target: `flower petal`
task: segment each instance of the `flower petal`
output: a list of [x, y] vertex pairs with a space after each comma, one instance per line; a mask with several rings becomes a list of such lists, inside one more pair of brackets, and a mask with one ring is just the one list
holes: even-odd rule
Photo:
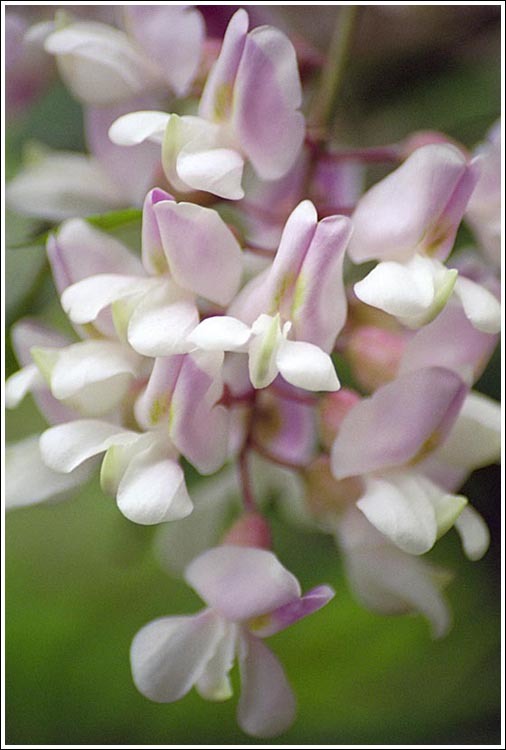
[[460, 275], [455, 285], [455, 293], [459, 298], [461, 302], [465, 313], [470, 322], [479, 330], [488, 334], [495, 334], [499, 332], [501, 327], [501, 306], [498, 300], [488, 289]]
[[242, 271], [242, 261], [240, 247], [232, 233], [216, 211], [194, 204], [163, 201], [154, 205], [154, 211], [158, 221], [163, 247], [174, 279], [177, 284], [220, 305], [227, 305], [238, 290]]
[[207, 664], [213, 656], [224, 633], [224, 621], [211, 611], [205, 611], [193, 617], [167, 617], [156, 620], [143, 627], [136, 635], [132, 643], [130, 655], [133, 678], [137, 688], [143, 695], [156, 702], [173, 702], [184, 696], [201, 677]]
[[335, 391], [341, 387], [332, 361], [329, 355], [317, 346], [310, 343], [299, 341], [285, 341], [281, 343], [276, 353], [276, 364], [282, 376], [292, 385], [312, 391]]
[[39, 436], [35, 435], [5, 447], [5, 471], [6, 509], [27, 506], [55, 498], [76, 488], [87, 480], [95, 465], [88, 463], [67, 474], [53, 471], [46, 465], [42, 459], [39, 446]]
[[212, 121], [219, 121], [224, 119], [228, 116], [232, 101], [233, 86], [243, 50], [249, 25], [248, 13], [243, 9], [238, 9], [230, 20], [224, 35], [222, 45], [219, 56], [209, 74], [199, 104], [199, 116]]
[[57, 222], [79, 216], [86, 216], [120, 208], [123, 203], [123, 199], [116, 186], [99, 162], [93, 156], [65, 151], [53, 151], [45, 150], [32, 162], [26, 164], [6, 186], [6, 203], [12, 210], [22, 214]]
[[360, 200], [352, 217], [354, 229], [348, 250], [351, 259], [356, 263], [372, 259], [406, 261], [417, 251], [444, 259], [452, 247], [456, 232], [477, 178], [476, 172], [459, 149], [449, 144], [430, 144], [415, 150], [401, 166], [371, 188]]
[[247, 733], [255, 737], [266, 738], [273, 737], [286, 731], [295, 719], [296, 701], [281, 664], [268, 648], [258, 639], [251, 636], [244, 636], [240, 647], [241, 695], [238, 706], [237, 718], [240, 727]]
[[223, 701], [228, 699], [232, 696], [233, 692], [229, 677], [229, 673], [234, 663], [237, 637], [237, 626], [227, 623], [225, 633], [218, 645], [216, 650], [213, 656], [207, 664], [203, 673], [196, 684], [196, 688], [199, 694], [205, 699], [215, 701]]
[[80, 219], [70, 219], [61, 225], [56, 235], [51, 235], [46, 248], [57, 288], [60, 294], [70, 285], [98, 274], [119, 274], [129, 276], [144, 276], [142, 266], [138, 258], [116, 239], [108, 234], [94, 228], [87, 222]]
[[147, 140], [162, 144], [165, 131], [170, 115], [164, 112], [149, 110], [142, 110], [144, 111], [131, 112], [118, 118], [111, 126], [109, 130], [109, 136], [113, 143], [122, 146], [133, 146], [141, 143]]
[[499, 462], [501, 453], [501, 407], [499, 403], [476, 391], [472, 391], [466, 398], [455, 422], [447, 438], [437, 450], [437, 458], [453, 467], [464, 468], [469, 472], [495, 462]]
[[58, 472], [68, 473], [83, 463], [89, 458], [105, 451], [112, 445], [126, 445], [139, 439], [140, 434], [120, 428], [116, 425], [97, 420], [83, 419], [52, 427], [45, 431], [40, 438], [40, 448], [43, 461], [50, 468]]
[[204, 601], [228, 620], [233, 622], [249, 619], [269, 612], [300, 597], [300, 587], [296, 578], [282, 566], [273, 553], [261, 549], [224, 545], [207, 551], [191, 562], [185, 573], [185, 581], [195, 589]]
[[403, 465], [416, 457], [421, 458], [434, 449], [444, 440], [456, 418], [468, 389], [456, 374], [442, 368], [427, 368], [409, 373], [378, 389], [372, 397], [360, 401], [350, 409], [342, 421], [332, 452], [332, 472], [337, 479], [363, 474], [384, 468]]
[[117, 504], [122, 513], [131, 521], [145, 525], [150, 525], [183, 518], [191, 513], [193, 505], [187, 493], [183, 469], [175, 461], [161, 454], [160, 446], [156, 444], [138, 454], [130, 461], [118, 487]]
[[140, 354], [151, 357], [159, 357], [187, 351], [193, 347], [187, 341], [188, 334], [195, 329], [199, 321], [199, 313], [194, 301], [190, 298], [184, 298], [178, 289], [175, 293], [169, 284], [154, 289], [142, 298], [131, 316], [128, 325], [128, 340], [133, 349]]
[[313, 239], [303, 261], [294, 290], [291, 310], [288, 317], [293, 323], [293, 332], [294, 338], [314, 344], [327, 352], [331, 352], [338, 334], [345, 323], [347, 306], [342, 274], [345, 248], [352, 232], [352, 225], [348, 218], [341, 216], [331, 216], [325, 218], [318, 223]]
[[45, 382], [36, 365], [30, 364], [13, 373], [7, 380], [5, 384], [5, 402], [6, 408], [14, 408], [19, 405], [26, 395], [34, 389], [45, 385]]
[[197, 9], [190, 6], [161, 6], [141, 5], [139, 6], [124, 6], [123, 11], [126, 15], [126, 22], [129, 33], [145, 51], [148, 56], [160, 66], [160, 72], [176, 95], [180, 97], [188, 93], [188, 89], [197, 74], [200, 61], [202, 44], [205, 36], [205, 25], [203, 17]]
[[461, 538], [462, 543], [466, 556], [471, 560], [475, 561], [481, 559], [488, 549], [490, 541], [490, 533], [486, 523], [479, 513], [471, 506], [467, 505], [463, 510], [455, 522], [455, 526]]
[[258, 637], [264, 638], [274, 634], [286, 628], [304, 618], [317, 611], [327, 604], [335, 595], [334, 589], [326, 585], [321, 585], [308, 592], [300, 598], [286, 604], [273, 611], [266, 617], [260, 617], [258, 623], [253, 622], [249, 624], [249, 629]]
[[303, 115], [296, 111], [301, 104], [302, 94], [295, 51], [288, 37], [280, 31], [270, 26], [263, 26], [253, 30], [247, 35], [235, 82], [233, 96], [233, 125], [243, 151], [247, 155], [255, 170], [262, 179], [273, 180], [280, 178], [289, 171], [297, 159], [304, 139], [305, 123]]
[[207, 351], [240, 351], [244, 349], [248, 343], [251, 337], [251, 328], [236, 318], [224, 315], [225, 316], [216, 316], [204, 319], [192, 332], [187, 339], [200, 349]]
[[233, 149], [222, 147], [208, 148], [196, 141], [192, 141], [181, 150], [177, 159], [177, 172], [180, 179], [191, 188], [212, 193], [217, 196], [230, 200], [239, 200], [244, 197], [244, 191], [241, 184], [244, 165], [244, 161], [239, 152]]
[[125, 276], [117, 274], [99, 274], [82, 280], [68, 287], [63, 293], [61, 299], [62, 306], [67, 314], [74, 323], [83, 324], [94, 321], [102, 310], [114, 302], [134, 296], [140, 296], [155, 289], [163, 283], [160, 279], [131, 276]]

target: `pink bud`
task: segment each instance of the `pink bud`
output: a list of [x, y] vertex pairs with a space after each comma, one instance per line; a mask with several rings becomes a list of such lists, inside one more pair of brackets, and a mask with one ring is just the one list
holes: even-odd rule
[[272, 545], [271, 533], [266, 520], [258, 513], [254, 512], [246, 513], [237, 520], [223, 537], [222, 544], [240, 546], [270, 549]]
[[319, 427], [321, 440], [326, 448], [330, 449], [342, 421], [347, 413], [360, 399], [360, 395], [351, 389], [342, 388], [338, 391], [329, 393], [322, 397], [319, 403]]
[[371, 392], [395, 377], [407, 342], [407, 334], [399, 333], [374, 326], [360, 326], [351, 333], [348, 339], [346, 350], [346, 354], [352, 368], [355, 379], [366, 390]]

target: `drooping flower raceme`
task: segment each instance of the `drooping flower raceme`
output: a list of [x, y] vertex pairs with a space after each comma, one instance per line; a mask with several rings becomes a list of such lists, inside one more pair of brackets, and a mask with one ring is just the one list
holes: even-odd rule
[[[367, 608], [386, 614], [420, 613], [429, 621], [434, 638], [444, 636], [451, 626], [451, 608], [442, 591], [452, 576], [421, 557], [454, 526], [468, 558], [478, 560], [489, 547], [489, 528], [459, 490], [471, 471], [499, 460], [501, 411], [495, 401], [471, 389], [495, 350], [499, 329], [497, 129], [473, 156], [443, 134], [422, 132], [387, 147], [346, 150], [334, 143], [328, 127], [315, 115], [322, 91], [301, 90], [308, 67], [296, 63], [310, 57], [312, 73], [320, 55], [270, 25], [251, 29], [247, 11], [237, 10], [220, 40], [204, 34], [203, 12], [192, 6], [132, 6], [115, 10], [115, 26], [61, 17], [32, 29], [27, 36], [55, 60], [63, 81], [82, 104], [89, 154], [32, 150], [33, 160], [10, 182], [8, 204], [19, 213], [64, 223], [49, 232], [47, 254], [54, 284], [71, 327], [65, 336], [29, 318], [13, 326], [12, 341], [21, 369], [6, 382], [6, 405], [13, 408], [30, 392], [49, 427], [7, 448], [7, 507], [19, 507], [66, 497], [100, 467], [100, 484], [131, 522], [160, 526], [156, 536], [157, 557], [169, 572], [181, 575], [205, 602], [205, 609], [192, 616], [169, 616], [147, 624], [132, 641], [132, 675], [139, 691], [156, 702], [174, 702], [195, 688], [204, 698], [219, 701], [231, 697], [231, 669], [237, 660], [242, 681], [237, 720], [246, 733], [265, 739], [287, 730], [295, 717], [295, 700], [283, 670], [263, 640], [324, 606], [334, 596], [330, 586], [318, 586], [302, 597], [297, 579], [276, 558], [268, 519], [274, 505], [277, 522], [334, 537], [351, 589]], [[452, 252], [463, 216], [488, 255], [478, 262], [472, 250]], [[369, 164], [383, 159], [397, 167], [361, 196]], [[366, 276], [350, 263], [377, 262]], [[307, 134], [302, 106], [309, 102]]]
[[205, 601], [208, 608], [193, 616], [165, 617], [148, 624], [136, 635], [131, 648], [131, 661], [134, 680], [139, 690], [153, 701], [172, 702], [181, 698], [195, 686], [200, 695], [208, 700], [223, 701], [232, 696], [229, 673], [237, 657], [240, 666], [242, 687], [237, 716], [239, 724], [244, 731], [256, 737], [272, 737], [286, 730], [294, 720], [295, 700], [281, 665], [263, 642], [264, 638], [282, 630], [324, 606], [335, 594], [329, 586], [319, 586], [302, 596], [298, 580], [283, 567], [272, 553], [263, 549], [226, 545], [206, 551], [195, 559], [185, 571], [185, 580]]

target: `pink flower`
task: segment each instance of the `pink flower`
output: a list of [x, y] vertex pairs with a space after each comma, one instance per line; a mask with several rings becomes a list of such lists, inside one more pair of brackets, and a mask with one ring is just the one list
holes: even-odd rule
[[285, 731], [293, 721], [295, 713], [295, 700], [280, 663], [261, 640], [287, 627], [324, 606], [335, 594], [329, 586], [319, 586], [302, 597], [298, 581], [277, 559], [272, 553], [263, 549], [226, 545], [205, 551], [189, 565], [185, 573], [185, 580], [204, 600], [208, 607], [195, 616], [165, 617], [149, 623], [134, 638], [131, 650], [132, 673], [137, 688], [147, 697], [156, 702], [175, 702], [195, 687], [201, 696], [209, 700], [220, 701], [228, 699], [232, 694], [229, 673], [236, 658], [239, 662], [242, 686], [237, 715], [239, 725], [247, 733], [257, 737], [272, 737]]

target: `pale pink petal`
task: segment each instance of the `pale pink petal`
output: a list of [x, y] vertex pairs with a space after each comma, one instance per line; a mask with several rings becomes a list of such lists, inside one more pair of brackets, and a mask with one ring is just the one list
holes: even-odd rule
[[221, 368], [223, 357], [222, 353], [203, 353], [199, 355], [185, 355], [172, 396], [170, 412], [170, 435], [173, 442], [180, 452], [203, 474], [212, 474], [224, 464], [228, 454], [228, 438], [229, 416], [226, 408], [215, 404], [222, 391]]
[[268, 648], [258, 639], [251, 636], [244, 636], [240, 647], [241, 693], [237, 715], [239, 725], [246, 733], [258, 738], [270, 738], [282, 733], [288, 729], [295, 719], [296, 701], [281, 664]]
[[303, 142], [305, 131], [304, 116], [296, 110], [301, 104], [302, 94], [295, 51], [290, 41], [281, 31], [269, 26], [264, 26], [253, 30], [247, 35], [234, 86], [233, 111], [233, 126], [242, 148], [260, 177], [269, 180], [278, 179], [288, 172], [297, 159]]
[[294, 290], [291, 311], [288, 317], [292, 322], [294, 338], [314, 344], [327, 352], [331, 351], [337, 337], [345, 322], [347, 306], [342, 273], [345, 249], [352, 232], [352, 226], [350, 220], [342, 216], [332, 216], [324, 219], [318, 223], [313, 239], [303, 261]]
[[117, 102], [143, 92], [148, 87], [153, 86], [156, 82], [156, 78], [147, 60], [125, 34], [109, 25], [91, 21], [73, 23], [50, 34], [44, 44], [46, 51], [56, 56], [59, 70], [66, 84], [77, 98], [84, 103], [101, 106]]
[[[423, 559], [407, 554], [393, 545], [369, 523], [365, 517], [354, 509], [350, 509], [339, 523], [337, 539], [344, 552], [344, 561], [348, 579], [354, 594], [365, 607], [383, 614], [396, 615], [417, 611], [429, 620], [434, 638], [445, 637], [451, 626], [451, 611], [440, 590], [444, 581], [444, 572], [434, 568]], [[438, 576], [443, 580], [438, 583]]]
[[224, 624], [221, 618], [211, 611], [205, 611], [193, 617], [167, 617], [156, 620], [143, 627], [137, 634], [132, 643], [130, 655], [133, 679], [138, 691], [155, 702], [173, 702], [184, 696], [201, 677], [208, 663], [213, 656], [224, 632]]
[[86, 107], [84, 114], [86, 139], [90, 151], [97, 159], [108, 176], [114, 183], [117, 192], [125, 205], [142, 206], [147, 190], [155, 185], [157, 176], [161, 171], [161, 160], [160, 149], [157, 144], [146, 142], [130, 148], [128, 152], [122, 147], [112, 142], [108, 133], [110, 127], [115, 120], [125, 113], [140, 109], [155, 103], [145, 96], [113, 106], [105, 107]]
[[169, 5], [155, 6], [147, 5], [137, 6], [124, 6], [123, 11], [126, 15], [126, 23], [128, 31], [146, 53], [160, 67], [160, 72], [177, 96], [185, 95], [197, 74], [200, 61], [202, 44], [205, 36], [205, 26], [203, 17], [197, 9], [190, 6], [175, 6]]
[[292, 294], [294, 286], [305, 256], [314, 237], [317, 225], [317, 214], [314, 206], [310, 201], [304, 200], [291, 213], [285, 225], [278, 250], [275, 256], [271, 267], [247, 284], [233, 302], [229, 310], [230, 314], [251, 325], [261, 313], [274, 314], [280, 306], [284, 303], [285, 297], [290, 301], [286, 304], [291, 304]]
[[173, 278], [180, 286], [221, 305], [227, 305], [238, 290], [242, 269], [241, 250], [231, 231], [215, 211], [195, 204], [163, 201], [154, 206], [164, 250]]
[[433, 450], [444, 440], [456, 418], [467, 392], [466, 386], [456, 374], [442, 368], [428, 368], [409, 373], [378, 389], [372, 397], [363, 400], [350, 409], [342, 422], [332, 452], [332, 472], [337, 479], [362, 474], [388, 467], [399, 466], [413, 459], [419, 454]]
[[221, 121], [229, 116], [232, 99], [233, 86], [245, 44], [249, 24], [248, 13], [243, 9], [239, 9], [230, 20], [224, 36], [220, 54], [209, 75], [200, 100], [199, 109], [199, 116], [214, 121]]
[[452, 299], [441, 313], [431, 323], [417, 331], [415, 336], [408, 341], [405, 347], [400, 364], [399, 373], [401, 374], [425, 367], [439, 366], [454, 370], [467, 382], [472, 383], [478, 378], [486, 365], [497, 343], [497, 337], [480, 331], [471, 324], [465, 315], [461, 306], [456, 299]]
[[258, 637], [264, 638], [283, 630], [302, 619], [317, 611], [327, 604], [335, 595], [334, 589], [326, 585], [321, 585], [311, 590], [299, 598], [280, 607], [272, 612], [265, 618], [260, 618], [258, 624], [253, 621], [250, 625], [250, 630]]
[[416, 149], [400, 167], [374, 186], [361, 198], [353, 215], [354, 230], [348, 250], [351, 259], [357, 263], [372, 259], [405, 261], [418, 251], [444, 259], [451, 249], [457, 229], [476, 180], [475, 169], [469, 165], [461, 151], [448, 144], [432, 144]]
[[170, 194], [159, 188], [155, 188], [146, 195], [144, 202], [142, 221], [142, 262], [145, 269], [149, 274], [159, 274], [167, 272], [168, 269], [158, 225], [158, 221], [154, 211], [154, 206], [161, 201], [173, 201], [174, 199]]
[[87, 222], [80, 219], [72, 219], [62, 224], [56, 235], [51, 235], [48, 241], [47, 251], [57, 289], [60, 295], [66, 287], [83, 279], [99, 274], [144, 275], [140, 260], [120, 242], [108, 234], [95, 229]]
[[270, 612], [300, 596], [300, 587], [296, 578], [282, 566], [273, 553], [260, 549], [236, 546], [222, 546], [206, 551], [190, 564], [185, 573], [185, 579], [197, 592], [206, 603], [231, 622], [247, 620]]
[[125, 201], [114, 182], [109, 176], [97, 159], [91, 156], [67, 151], [54, 151], [43, 149], [33, 162], [27, 163], [6, 186], [6, 204], [14, 211], [23, 215], [46, 219], [52, 222], [110, 211], [121, 208]]

